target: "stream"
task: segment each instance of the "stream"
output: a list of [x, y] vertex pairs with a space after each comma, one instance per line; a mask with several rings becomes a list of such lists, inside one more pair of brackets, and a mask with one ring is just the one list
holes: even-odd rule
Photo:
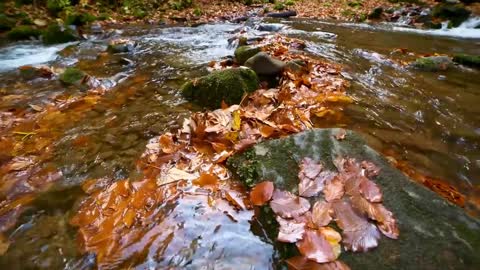
[[[83, 95], [83, 91], [75, 87], [66, 87], [56, 80], [37, 78], [28, 80], [19, 75], [17, 68], [21, 66], [46, 64], [55, 68], [74, 66], [101, 80], [108, 90], [90, 107], [81, 105], [70, 107], [58, 114], [33, 125], [46, 125], [55, 139], [43, 152], [49, 157], [42, 160], [42, 168], [54, 168], [61, 172], [61, 178], [42, 190], [25, 211], [20, 215], [16, 224], [2, 235], [11, 242], [7, 252], [0, 259], [0, 269], [90, 269], [96, 266], [94, 254], [83, 254], [78, 246], [76, 230], [68, 223], [85, 195], [80, 186], [91, 179], [133, 180], [142, 178], [135, 169], [135, 163], [145, 150], [148, 140], [165, 132], [177, 130], [191, 113], [201, 109], [184, 100], [177, 89], [190, 78], [206, 74], [208, 62], [233, 54], [234, 49], [227, 41], [241, 25], [223, 23], [194, 27], [159, 27], [139, 25], [124, 26], [115, 32], [115, 38], [126, 38], [138, 43], [133, 52], [113, 55], [104, 53], [109, 40], [97, 39], [54, 46], [45, 46], [34, 43], [9, 44], [0, 48], [0, 137], [3, 136], [3, 115], [32, 113], [32, 108], [45, 108], [66, 96], [70, 99]], [[468, 210], [479, 211], [471, 202], [480, 199], [480, 70], [457, 66], [442, 72], [425, 72], [409, 69], [401, 64], [423, 54], [452, 54], [461, 53], [480, 55], [480, 28], [465, 32], [454, 30], [450, 33], [419, 31], [389, 25], [341, 24], [311, 20], [269, 20], [275, 32], [305, 40], [310, 57], [330, 60], [344, 66], [342, 75], [352, 82], [347, 94], [354, 99], [354, 103], [345, 108], [344, 116], [333, 125], [359, 131], [374, 149], [407, 162], [423, 174], [444, 181], [466, 195]], [[226, 226], [215, 235], [209, 235], [217, 244], [210, 249], [202, 246], [200, 238], [190, 235], [182, 241], [172, 241], [172, 246], [181, 244], [192, 247], [188, 256], [170, 254], [176, 250], [158, 247], [170, 261], [157, 262], [157, 255], [145, 254], [120, 265], [127, 268], [150, 269], [170, 263], [190, 269], [198, 269], [204, 260], [232, 257], [241, 258], [236, 262], [220, 262], [204, 269], [231, 269], [232, 265], [247, 265], [253, 269], [268, 269], [279, 259], [270, 243], [262, 242], [257, 229], [250, 229], [251, 211], [247, 211], [235, 225], [228, 225], [229, 218], [221, 217], [204, 223], [196, 221], [196, 207], [181, 206], [181, 215], [171, 219], [193, 224], [184, 234], [198, 234], [219, 222]], [[9, 196], [6, 191], [22, 193], [21, 188], [10, 189], [0, 186], [2, 200]], [[316, 127], [331, 127], [332, 123], [318, 121]], [[272, 33], [250, 30], [258, 36]], [[25, 144], [38, 134], [25, 138]], [[4, 156], [0, 152], [0, 166]], [[196, 240], [188, 243], [189, 236]]]

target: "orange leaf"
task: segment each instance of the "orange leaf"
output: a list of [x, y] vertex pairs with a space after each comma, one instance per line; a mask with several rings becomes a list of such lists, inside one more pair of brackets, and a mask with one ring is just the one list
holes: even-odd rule
[[267, 202], [271, 199], [273, 194], [274, 186], [273, 182], [269, 181], [263, 181], [263, 182], [256, 184], [253, 188], [250, 193], [250, 199], [253, 205], [260, 206], [264, 205]]
[[192, 181], [192, 183], [201, 187], [208, 186], [213, 186], [217, 184], [218, 182], [218, 178], [216, 175], [203, 173], [203, 174], [200, 175], [200, 177]]

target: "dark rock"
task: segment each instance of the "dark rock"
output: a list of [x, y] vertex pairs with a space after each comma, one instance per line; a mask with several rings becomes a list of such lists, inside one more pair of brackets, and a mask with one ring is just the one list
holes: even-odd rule
[[442, 24], [441, 23], [431, 22], [433, 21], [428, 21], [423, 24], [423, 25], [425, 28], [434, 29], [440, 29], [442, 28]]
[[108, 45], [107, 50], [108, 52], [113, 54], [120, 53], [126, 53], [133, 52], [134, 49], [136, 45], [134, 42], [129, 41], [126, 41], [117, 43], [110, 44]]
[[414, 68], [417, 69], [424, 71], [441, 71], [446, 70], [450, 67], [452, 66], [452, 60], [447, 56], [433, 56], [429, 57], [423, 57], [419, 58], [414, 62], [410, 65]]
[[480, 68], [480, 55], [472, 55], [460, 54], [456, 54], [458, 55], [454, 55], [453, 60], [454, 62], [467, 66], [471, 67]]
[[[399, 269], [476, 269], [480, 263], [478, 252], [480, 248], [480, 221], [467, 215], [463, 210], [443, 199], [431, 191], [407, 178], [404, 174], [391, 166], [387, 160], [372, 149], [355, 133], [348, 131], [344, 140], [338, 141], [334, 137], [338, 129], [316, 129], [285, 138], [267, 141], [256, 145], [250, 149], [229, 159], [227, 165], [249, 186], [267, 179], [273, 181], [276, 188], [297, 192], [298, 186], [298, 162], [306, 157], [322, 162], [327, 170], [335, 170], [332, 160], [338, 156], [355, 158], [359, 161], [368, 160], [381, 168], [380, 174], [374, 180], [384, 193], [383, 203], [394, 215], [398, 222], [400, 233], [399, 240], [393, 240], [382, 237], [378, 246], [375, 250], [363, 253], [342, 252], [340, 259], [346, 263], [353, 269]], [[278, 226], [271, 213], [270, 207], [266, 206], [258, 209], [256, 225], [263, 241], [273, 244], [280, 261], [298, 254], [294, 244], [284, 244], [276, 241]], [[275, 265], [279, 270], [282, 266]]]
[[69, 14], [65, 20], [65, 24], [68, 25], [82, 26], [86, 24], [90, 23], [98, 19], [97, 18], [97, 17], [91, 14], [87, 13], [75, 13], [77, 12]]
[[242, 17], [237, 17], [231, 20], [234, 23], [238, 23], [243, 22], [248, 20], [250, 18], [247, 16], [240, 16]]
[[41, 31], [30, 26], [26, 26], [22, 25], [23, 26], [17, 26], [15, 27], [7, 33], [7, 37], [12, 40], [26, 40], [34, 38], [38, 38], [41, 34]]
[[30, 80], [38, 78], [52, 78], [54, 74], [53, 73], [51, 69], [47, 67], [35, 67], [28, 65], [26, 66], [22, 66], [18, 68], [21, 77], [27, 80]]
[[456, 27], [466, 20], [467, 20], [471, 13], [472, 12], [468, 10], [461, 4], [450, 4], [443, 3], [436, 5], [433, 9], [432, 13], [433, 17], [448, 20], [450, 21], [453, 27]]
[[288, 10], [290, 11], [281, 12], [277, 12], [267, 13], [266, 16], [268, 17], [281, 18], [285, 18], [295, 16], [297, 16], [297, 12], [292, 10]]
[[43, 42], [46, 44], [51, 44], [64, 43], [78, 40], [78, 37], [75, 32], [70, 28], [61, 26], [57, 24], [53, 24], [48, 27], [42, 34]]
[[260, 52], [255, 55], [247, 60], [244, 65], [252, 69], [258, 75], [274, 75], [279, 74], [283, 70], [286, 65], [284, 62], [277, 59], [271, 56], [264, 52]]
[[236, 61], [241, 65], [243, 64], [250, 58], [256, 54], [261, 51], [261, 48], [257, 46], [241, 46], [237, 48], [234, 53]]
[[383, 8], [382, 7], [378, 7], [374, 9], [373, 10], [368, 16], [368, 19], [377, 19], [381, 18], [381, 16], [383, 12]]
[[272, 24], [260, 24], [256, 26], [256, 30], [260, 31], [271, 32], [278, 32], [284, 28], [285, 26], [282, 24], [274, 23], [270, 23]]
[[297, 73], [301, 71], [306, 64], [303, 60], [301, 60], [297, 59], [299, 60], [294, 60], [287, 62], [285, 68], [289, 70]]
[[230, 105], [237, 104], [241, 101], [244, 93], [249, 93], [255, 91], [258, 87], [259, 82], [257, 76], [253, 70], [246, 68], [233, 68], [217, 71], [215, 71], [208, 75], [188, 82], [181, 87], [182, 95], [189, 100], [199, 105], [210, 108], [220, 108], [222, 101], [223, 101]]

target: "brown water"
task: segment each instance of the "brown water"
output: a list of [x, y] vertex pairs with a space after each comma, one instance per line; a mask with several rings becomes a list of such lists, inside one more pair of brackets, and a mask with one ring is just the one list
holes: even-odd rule
[[[79, 185], [90, 179], [104, 179], [108, 182], [129, 178], [134, 179], [140, 178], [135, 168], [135, 162], [145, 149], [147, 140], [166, 131], [178, 129], [184, 118], [197, 109], [179, 96], [178, 87], [188, 78], [205, 73], [206, 63], [232, 53], [226, 41], [235, 25], [208, 25], [195, 28], [173, 28], [159, 29], [143, 26], [129, 26], [119, 35], [136, 41], [138, 45], [132, 54], [98, 56], [106, 47], [106, 40], [85, 41], [74, 45], [48, 64], [58, 67], [75, 65], [93, 76], [103, 79], [109, 90], [92, 105], [81, 103], [63, 109], [60, 117], [46, 117], [41, 124], [25, 125], [21, 131], [33, 131], [39, 125], [46, 125], [49, 132], [37, 133], [18, 140], [24, 145], [36, 149], [23, 152], [19, 150], [22, 155], [43, 155], [39, 167], [62, 171], [61, 178], [49, 185], [34, 189], [35, 199], [12, 227], [2, 235], [11, 242], [8, 250], [0, 259], [1, 269], [88, 269], [95, 266], [95, 256], [82, 254], [76, 240], [76, 229], [68, 224], [76, 210], [76, 206], [85, 195]], [[289, 21], [288, 25], [307, 32], [285, 32], [308, 41], [308, 50], [314, 57], [325, 58], [345, 65], [344, 75], [353, 81], [349, 93], [357, 102], [346, 109], [347, 118], [339, 125], [358, 130], [368, 136], [370, 143], [380, 151], [391, 150], [425, 174], [444, 179], [469, 197], [478, 197], [480, 164], [480, 119], [478, 115], [480, 98], [480, 71], [459, 67], [440, 73], [413, 72], [396, 63], [402, 60], [412, 60], [411, 55], [395, 52], [395, 48], [404, 48], [415, 54], [434, 53], [454, 54], [459, 52], [480, 54], [480, 41], [437, 37], [334, 25], [311, 21]], [[233, 223], [223, 215], [202, 222], [193, 222], [206, 211], [205, 202], [192, 200], [187, 195], [182, 203], [171, 206], [159, 224], [187, 224], [172, 242], [167, 232], [161, 232], [154, 250], [174, 249], [179, 245], [190, 246], [182, 254], [158, 261], [154, 253], [133, 265], [140, 269], [169, 264], [194, 269], [203, 257], [218, 262], [209, 267], [230, 267], [236, 263], [225, 259], [229, 256], [238, 257], [242, 254], [242, 264], [270, 268], [272, 262], [259, 255], [263, 252], [275, 257], [270, 244], [259, 241], [261, 232], [252, 233], [248, 223], [250, 212], [233, 214], [239, 220]], [[66, 87], [54, 80], [28, 80], [21, 78], [16, 70], [3, 68], [0, 72], [0, 112], [33, 114], [30, 104], [42, 106], [53, 103], [56, 96], [82, 97], [86, 94], [75, 87]], [[13, 66], [24, 60], [24, 64], [55, 56], [56, 48], [47, 48], [32, 44], [25, 44], [21, 51], [8, 48], [0, 49], [0, 60]], [[28, 188], [18, 184], [15, 189], [1, 189], [1, 197], [7, 199], [12, 192], [21, 193]], [[42, 136], [55, 138], [44, 148], [35, 148]], [[0, 164], [11, 156], [10, 152], [0, 154]], [[308, 32], [321, 30], [337, 36]], [[122, 57], [131, 60], [132, 64], [126, 64]], [[438, 75], [445, 75], [447, 79], [439, 80]], [[202, 237], [209, 240], [200, 245]], [[222, 224], [223, 228], [214, 228], [216, 224]]]

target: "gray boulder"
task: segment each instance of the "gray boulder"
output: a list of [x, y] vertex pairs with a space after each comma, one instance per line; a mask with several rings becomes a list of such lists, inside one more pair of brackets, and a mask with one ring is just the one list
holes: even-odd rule
[[245, 45], [247, 46], [241, 46], [236, 49], [234, 53], [237, 64], [238, 63], [241, 65], [245, 63], [248, 59], [255, 55], [259, 52], [261, 51], [261, 47], [255, 46], [251, 46]]
[[250, 68], [255, 71], [259, 75], [274, 75], [278, 74], [283, 70], [286, 65], [284, 62], [272, 57], [264, 52], [260, 52], [255, 55], [247, 60], [244, 65]]
[[[362, 138], [353, 132], [348, 131], [344, 140], [338, 141], [333, 136], [339, 131], [336, 129], [316, 129], [285, 138], [267, 141], [256, 145], [248, 150], [229, 159], [227, 164], [249, 186], [266, 179], [274, 181], [276, 187], [296, 192], [298, 185], [298, 162], [306, 157], [321, 161], [327, 169], [334, 170], [333, 159], [338, 156], [352, 157], [360, 161], [366, 160], [375, 163], [381, 170], [380, 175], [374, 179], [384, 194], [383, 203], [394, 215], [398, 222], [400, 236], [398, 240], [393, 240], [382, 237], [378, 246], [375, 250], [364, 253], [353, 253], [343, 251], [339, 259], [345, 262], [353, 269], [477, 269], [480, 264], [478, 253], [480, 249], [480, 221], [467, 215], [462, 209], [446, 201], [431, 191], [407, 178], [404, 174], [391, 166], [386, 159], [365, 144]], [[265, 242], [273, 244], [278, 255], [272, 258], [278, 269], [282, 264], [282, 260], [298, 254], [294, 244], [285, 244], [275, 241], [279, 229], [269, 207], [265, 206], [259, 209], [257, 230]]]

